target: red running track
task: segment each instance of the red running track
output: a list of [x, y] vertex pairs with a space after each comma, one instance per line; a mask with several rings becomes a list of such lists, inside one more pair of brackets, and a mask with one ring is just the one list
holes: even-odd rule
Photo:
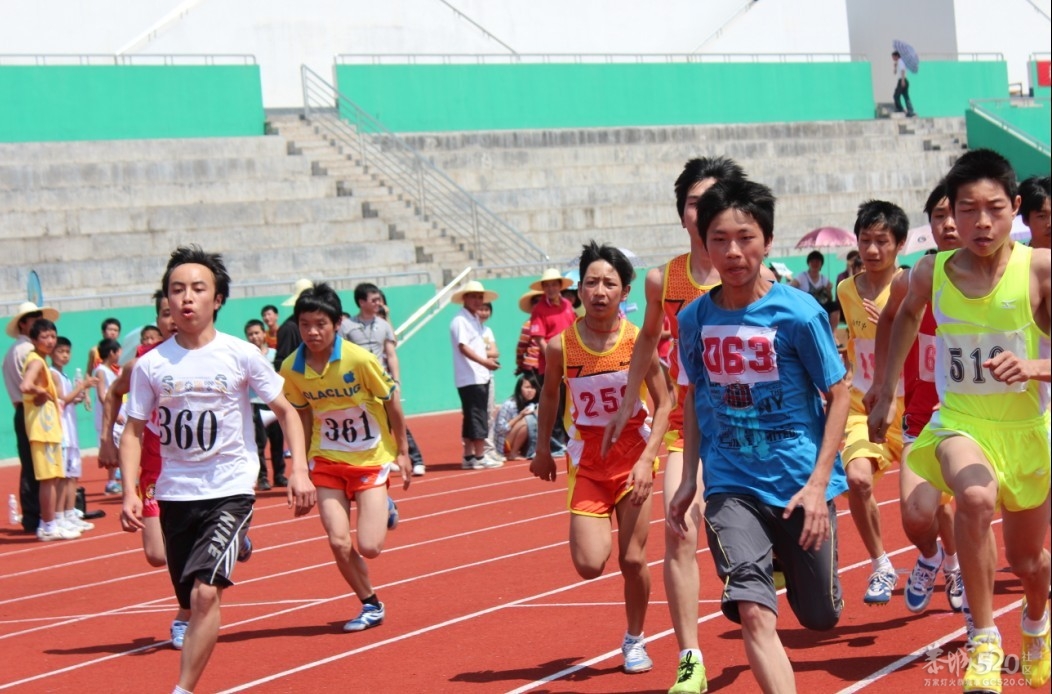
[[[221, 637], [197, 692], [406, 691], [459, 692], [665, 692], [674, 679], [677, 651], [662, 586], [663, 516], [660, 503], [655, 503], [648, 547], [653, 587], [646, 631], [655, 670], [641, 675], [622, 674], [619, 645], [624, 632], [620, 577], [613, 557], [603, 577], [586, 583], [575, 574], [568, 555], [564, 476], [553, 485], [531, 478], [523, 461], [485, 472], [459, 470], [458, 414], [412, 418], [412, 427], [429, 463], [427, 477], [414, 479], [408, 492], [393, 488], [402, 516], [381, 557], [369, 563], [375, 587], [388, 609], [384, 625], [355, 635], [341, 632], [342, 623], [357, 613], [359, 604], [333, 565], [316, 513], [293, 520], [280, 489], [259, 494], [252, 530], [255, 556], [235, 571], [236, 586], [226, 591]], [[166, 642], [175, 603], [165, 570], [147, 566], [138, 537], [119, 530], [119, 499], [101, 494], [105, 476], [91, 464], [85, 475], [89, 507], [108, 511], [94, 530], [75, 541], [40, 543], [9, 525], [0, 530], [0, 690], [31, 692], [170, 692], [177, 678], [179, 654]], [[904, 576], [889, 607], [871, 608], [861, 603], [870, 563], [841, 502], [839, 564], [846, 602], [840, 625], [825, 634], [801, 629], [783, 599], [779, 627], [801, 691], [956, 691], [963, 626], [939, 591], [925, 614], [909, 614], [901, 598]], [[737, 629], [719, 611], [720, 588], [706, 547], [698, 553], [702, 581], [699, 630], [711, 691], [756, 691]], [[897, 479], [891, 474], [877, 486], [886, 546], [900, 572], [908, 570], [916, 557], [898, 522]], [[1018, 653], [1020, 585], [1010, 573], [999, 573], [995, 603], [1007, 653]], [[0, 468], [0, 492], [17, 490], [17, 467]], [[1005, 691], [1030, 691], [1012, 684], [1007, 673]]]

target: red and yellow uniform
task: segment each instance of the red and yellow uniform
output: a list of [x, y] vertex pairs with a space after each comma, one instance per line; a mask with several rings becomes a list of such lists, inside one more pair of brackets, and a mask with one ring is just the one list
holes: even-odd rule
[[24, 416], [27, 435], [29, 439], [35, 479], [39, 481], [65, 477], [61, 447], [62, 433], [59, 408], [57, 404], [57, 392], [46, 361], [35, 350], [26, 357], [24, 371], [33, 360], [41, 360], [46, 392], [52, 397], [42, 405], [35, 404], [35, 394], [23, 393]]
[[[583, 342], [579, 330], [583, 317], [562, 333], [563, 361], [563, 377], [567, 390], [566, 428], [568, 435], [568, 505], [571, 513], [608, 518], [619, 500], [631, 490], [627, 483], [631, 470], [644, 450], [650, 430], [645, 421], [648, 414], [640, 393], [634, 395], [636, 405], [622, 435], [604, 459], [600, 454], [604, 428], [617, 412], [626, 394], [628, 370], [638, 329], [626, 320], [622, 320], [615, 346], [601, 353], [591, 350]], [[654, 471], [658, 468], [655, 458]]]
[[669, 374], [675, 384], [677, 401], [669, 417], [669, 428], [664, 438], [668, 451], [683, 451], [683, 404], [688, 383], [679, 363], [678, 344], [679, 328], [677, 316], [680, 310], [690, 303], [713, 289], [717, 284], [703, 285], [695, 281], [690, 272], [690, 252], [674, 258], [667, 263], [664, 270], [662, 294], [662, 307], [669, 324], [673, 342], [669, 357]]

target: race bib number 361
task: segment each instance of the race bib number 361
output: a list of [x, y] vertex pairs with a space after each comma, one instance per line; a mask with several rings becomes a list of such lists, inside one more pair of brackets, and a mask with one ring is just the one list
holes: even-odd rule
[[701, 332], [704, 363], [711, 382], [720, 384], [773, 382], [779, 379], [777, 359], [774, 346], [777, 329], [749, 326], [704, 326]]
[[317, 419], [320, 430], [320, 438], [319, 449], [328, 451], [357, 452], [370, 450], [378, 446], [381, 440], [380, 423], [364, 408], [357, 406], [350, 408], [319, 413]]

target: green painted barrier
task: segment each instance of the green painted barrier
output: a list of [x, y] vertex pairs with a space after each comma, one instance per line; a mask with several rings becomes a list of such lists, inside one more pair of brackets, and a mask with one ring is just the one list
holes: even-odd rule
[[0, 142], [13, 142], [249, 136], [263, 135], [264, 119], [259, 67], [255, 65], [181, 65], [159, 66], [127, 65], [58, 65], [54, 66], [0, 66]]
[[[1034, 175], [1047, 176], [1052, 168], [1052, 159], [1047, 152], [1043, 152], [1036, 147], [971, 109], [965, 113], [969, 149], [988, 148], [997, 151], [1009, 160], [1016, 172], [1018, 178], [1022, 179]], [[1048, 137], [1049, 121], [1049, 107], [1042, 109], [1032, 109], [1028, 118], [1035, 115], [1046, 119], [1044, 124], [1046, 143]], [[988, 107], [984, 104], [983, 109], [990, 111]]]
[[908, 75], [911, 100], [918, 117], [960, 117], [969, 107], [970, 100], [1008, 98], [1008, 78], [1007, 63], [1000, 61], [923, 61], [918, 73]]
[[1042, 62], [1036, 61], [1028, 61], [1028, 70], [1029, 82], [1032, 96], [1047, 98], [1052, 96], [1052, 86], [1041, 86], [1038, 71], [1042, 66], [1047, 72], [1048, 68], [1048, 60]]
[[868, 119], [874, 116], [870, 67], [864, 62], [834, 63], [718, 63], [443, 65], [335, 65], [338, 90], [394, 132], [409, 132], [640, 126]]

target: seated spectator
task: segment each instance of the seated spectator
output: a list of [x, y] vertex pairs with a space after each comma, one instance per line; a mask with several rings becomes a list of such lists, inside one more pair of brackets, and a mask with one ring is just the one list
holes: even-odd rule
[[539, 400], [540, 388], [535, 376], [531, 374], [524, 374], [517, 380], [514, 394], [505, 401], [499, 408], [494, 426], [494, 446], [508, 459], [532, 458], [536, 444], [537, 430], [536, 408]]

